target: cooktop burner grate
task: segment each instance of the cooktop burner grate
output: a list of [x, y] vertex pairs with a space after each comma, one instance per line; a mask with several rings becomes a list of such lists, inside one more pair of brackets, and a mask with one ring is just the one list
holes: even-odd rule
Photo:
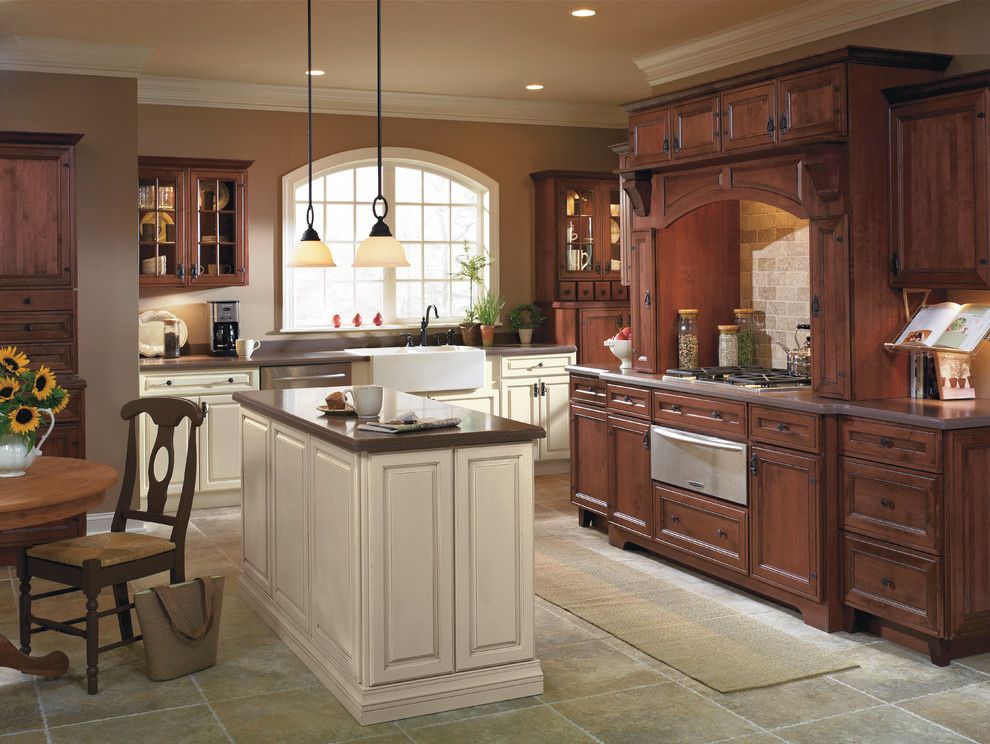
[[690, 369], [670, 369], [666, 371], [665, 376], [670, 378], [720, 383], [741, 386], [764, 388], [809, 386], [811, 382], [809, 377], [789, 375], [785, 369], [751, 367], [702, 367]]

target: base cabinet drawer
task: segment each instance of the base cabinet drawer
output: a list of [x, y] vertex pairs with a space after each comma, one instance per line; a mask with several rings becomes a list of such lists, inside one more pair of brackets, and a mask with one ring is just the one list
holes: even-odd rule
[[596, 378], [576, 376], [572, 376], [570, 382], [570, 401], [600, 407], [604, 407], [606, 403], [606, 382]]
[[653, 396], [653, 418], [655, 422], [681, 428], [693, 429], [719, 436], [742, 439], [746, 438], [747, 430], [746, 405], [743, 403], [691, 395], [690, 396], [654, 391]]
[[939, 432], [934, 430], [905, 427], [871, 420], [846, 417], [840, 420], [840, 449], [843, 454], [874, 461], [934, 472], [939, 472], [941, 468], [941, 438]]
[[746, 509], [738, 508], [712, 498], [692, 494], [665, 486], [655, 484], [656, 541], [714, 562], [745, 574], [748, 570], [748, 514]]
[[840, 479], [845, 529], [901, 545], [938, 553], [940, 549], [941, 477], [879, 466], [843, 457], [840, 463]]
[[943, 626], [941, 583], [941, 560], [931, 556], [846, 534], [844, 541], [844, 601], [848, 605], [902, 625], [924, 631], [941, 634]]
[[606, 405], [610, 411], [645, 419], [650, 419], [650, 391], [646, 389], [620, 385], [608, 384], [606, 393], [607, 399]]
[[821, 419], [815, 414], [756, 405], [751, 405], [749, 413], [749, 435], [752, 440], [768, 444], [774, 444], [810, 452], [819, 452], [821, 448], [820, 439]]

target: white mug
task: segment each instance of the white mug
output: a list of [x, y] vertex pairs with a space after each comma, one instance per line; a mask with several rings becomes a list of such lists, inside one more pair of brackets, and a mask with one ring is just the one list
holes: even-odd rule
[[251, 339], [243, 339], [239, 338], [235, 341], [235, 345], [237, 356], [246, 359], [250, 359], [253, 353], [261, 346], [261, 342]]
[[376, 385], [362, 385], [353, 387], [344, 393], [345, 398], [351, 405], [359, 418], [376, 418], [381, 411], [383, 400], [383, 387]]

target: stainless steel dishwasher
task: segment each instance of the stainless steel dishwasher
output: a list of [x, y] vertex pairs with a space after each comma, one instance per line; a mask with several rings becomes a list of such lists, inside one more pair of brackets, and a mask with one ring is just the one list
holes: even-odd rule
[[275, 366], [261, 367], [260, 376], [260, 386], [261, 390], [320, 387], [324, 388], [349, 385], [351, 381], [351, 365], [347, 363], [337, 363], [333, 364], [307, 364], [287, 366]]

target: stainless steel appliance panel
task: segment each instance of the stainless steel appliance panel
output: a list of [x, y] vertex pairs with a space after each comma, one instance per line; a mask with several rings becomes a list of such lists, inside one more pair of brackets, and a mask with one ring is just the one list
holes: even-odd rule
[[747, 483], [748, 479], [747, 444], [654, 425], [651, 430], [651, 467], [653, 480], [688, 490], [701, 493], [738, 504], [747, 505], [748, 501]]
[[345, 386], [351, 384], [351, 365], [346, 362], [336, 364], [320, 364], [262, 367], [260, 373], [260, 386], [261, 390], [272, 389], [279, 389]]

